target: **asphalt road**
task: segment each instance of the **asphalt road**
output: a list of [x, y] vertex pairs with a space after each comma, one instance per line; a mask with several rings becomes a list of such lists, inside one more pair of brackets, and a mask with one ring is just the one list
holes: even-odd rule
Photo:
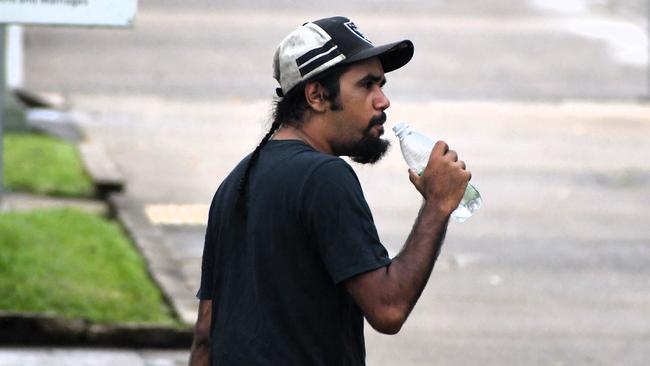
[[[631, 100], [649, 97], [650, 77], [647, 71], [646, 3], [642, 1], [577, 1], [559, 2], [530, 0], [365, 2], [333, 1], [325, 8], [315, 2], [271, 1], [244, 1], [223, 5], [219, 1], [168, 1], [141, 2], [136, 27], [132, 30], [36, 28], [28, 30], [27, 86], [36, 90], [90, 94], [144, 94], [185, 99], [270, 98], [276, 86], [271, 76], [271, 57], [279, 40], [288, 32], [304, 21], [326, 15], [345, 14], [355, 20], [362, 31], [378, 44], [401, 38], [411, 38], [417, 47], [415, 57], [408, 67], [391, 76], [387, 89], [392, 95], [414, 100], [445, 99], [548, 100], [571, 99], [608, 99]], [[565, 4], [550, 8], [549, 3]]]

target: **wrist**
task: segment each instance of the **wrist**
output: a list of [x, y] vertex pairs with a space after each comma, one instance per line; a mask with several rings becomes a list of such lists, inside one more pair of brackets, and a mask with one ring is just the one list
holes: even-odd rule
[[431, 216], [433, 218], [437, 221], [446, 222], [453, 211], [454, 208], [450, 208], [442, 204], [438, 201], [432, 200], [425, 200], [421, 209], [421, 214], [427, 214], [427, 216]]

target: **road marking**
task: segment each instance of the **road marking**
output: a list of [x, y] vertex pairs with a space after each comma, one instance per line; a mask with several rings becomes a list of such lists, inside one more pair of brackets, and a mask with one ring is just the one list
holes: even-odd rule
[[154, 204], [145, 206], [145, 212], [150, 222], [155, 225], [206, 225], [209, 209], [209, 205], [203, 204]]
[[642, 67], [648, 64], [648, 53], [647, 49], [648, 41], [648, 37], [645, 30], [640, 26], [631, 23], [614, 20], [604, 19], [590, 18], [588, 19], [575, 19], [570, 21], [566, 21], [564, 28], [571, 33], [584, 37], [602, 41], [606, 43], [613, 58], [619, 62], [631, 66]]
[[585, 15], [588, 11], [590, 6], [596, 5], [594, 1], [580, 0], [531, 0], [529, 1], [535, 8], [557, 12], [562, 14], [573, 15]]
[[600, 16], [596, 16], [594, 12], [590, 13], [590, 8], [599, 6], [603, 6], [603, 1], [573, 0], [529, 0], [530, 4], [536, 8], [555, 12], [570, 16], [564, 20], [556, 24], [565, 30], [576, 35], [605, 42], [613, 58], [619, 62], [630, 66], [643, 67], [647, 65], [649, 61], [647, 46], [648, 42], [648, 35], [642, 24], [638, 24], [622, 19], [617, 19]]

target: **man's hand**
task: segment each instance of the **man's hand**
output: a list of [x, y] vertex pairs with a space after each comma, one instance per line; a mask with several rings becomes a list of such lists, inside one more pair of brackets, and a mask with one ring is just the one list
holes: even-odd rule
[[438, 141], [435, 145], [430, 155], [428, 163], [421, 177], [409, 169], [409, 177], [412, 183], [427, 201], [434, 202], [444, 213], [451, 213], [458, 205], [463, 196], [466, 187], [471, 177], [471, 173], [466, 170], [466, 166], [463, 161], [458, 159], [458, 155], [454, 150], [450, 150], [447, 144], [443, 141]]
[[212, 318], [212, 300], [201, 300], [199, 304], [198, 316], [194, 331], [194, 339], [191, 348], [189, 366], [209, 366], [209, 356], [211, 343], [210, 336], [210, 330]]

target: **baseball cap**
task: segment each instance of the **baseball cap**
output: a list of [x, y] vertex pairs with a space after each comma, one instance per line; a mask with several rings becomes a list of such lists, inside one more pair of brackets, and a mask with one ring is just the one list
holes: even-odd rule
[[414, 51], [413, 43], [409, 40], [404, 40], [383, 45], [376, 46], [360, 32], [355, 23], [346, 17], [336, 16], [305, 23], [292, 32], [281, 41], [274, 55], [273, 62], [273, 77], [279, 82], [280, 86], [277, 91], [279, 96], [285, 95], [295, 86], [301, 82], [309, 79], [336, 65], [353, 63], [375, 57], [380, 59], [385, 72], [393, 71], [405, 65], [412, 58]]

